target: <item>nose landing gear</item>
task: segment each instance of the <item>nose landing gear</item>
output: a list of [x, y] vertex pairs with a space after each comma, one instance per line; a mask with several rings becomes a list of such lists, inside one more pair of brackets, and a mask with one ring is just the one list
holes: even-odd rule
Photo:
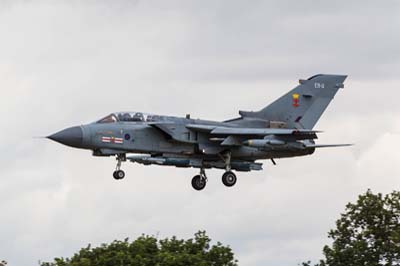
[[125, 176], [125, 172], [122, 170], [117, 170], [113, 172], [113, 175], [114, 179], [119, 180], [123, 179]]
[[124, 171], [120, 169], [123, 161], [126, 161], [126, 157], [125, 154], [118, 154], [116, 160], [117, 158], [117, 164], [116, 169], [113, 173], [113, 176], [115, 180], [120, 180], [124, 178], [125, 177], [125, 173]]

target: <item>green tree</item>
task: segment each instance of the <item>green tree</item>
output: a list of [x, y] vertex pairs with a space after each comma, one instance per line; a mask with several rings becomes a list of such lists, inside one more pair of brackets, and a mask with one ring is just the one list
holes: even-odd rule
[[210, 246], [211, 240], [203, 230], [195, 234], [194, 239], [182, 240], [175, 237], [159, 240], [152, 236], [142, 236], [132, 242], [127, 239], [123, 241], [114, 241], [110, 244], [104, 244], [94, 248], [90, 245], [82, 249], [70, 258], [55, 258], [53, 262], [44, 262], [39, 265], [44, 266], [173, 266], [237, 266], [237, 260], [235, 260], [233, 252], [229, 246], [224, 246], [219, 242], [215, 245]]
[[[365, 194], [360, 195], [356, 203], [349, 203], [346, 207], [346, 211], [336, 223], [336, 229], [330, 231], [328, 235], [333, 241], [332, 245], [324, 247], [323, 252], [325, 258], [316, 265], [323, 266], [389, 266], [400, 265], [400, 192], [393, 192], [387, 195], [375, 194], [368, 190]], [[304, 266], [311, 265], [311, 262], [301, 264]]]

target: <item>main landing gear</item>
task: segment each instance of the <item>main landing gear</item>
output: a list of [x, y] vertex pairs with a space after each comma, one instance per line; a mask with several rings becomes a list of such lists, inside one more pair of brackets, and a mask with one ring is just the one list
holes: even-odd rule
[[[222, 155], [221, 154], [221, 158], [225, 163], [226, 167], [226, 171], [223, 175], [222, 178], [222, 182], [225, 186], [230, 187], [234, 186], [237, 182], [237, 178], [235, 174], [231, 171], [231, 154], [232, 153], [228, 152], [226, 154]], [[204, 189], [206, 185], [207, 181], [207, 179], [204, 168], [201, 168], [200, 173], [200, 175], [196, 175], [192, 180], [192, 186], [194, 189], [199, 191]]]
[[121, 168], [121, 166], [122, 162], [127, 160], [126, 159], [125, 154], [118, 154], [116, 160], [117, 158], [117, 164], [116, 169], [113, 173], [113, 175], [114, 179], [119, 180], [123, 179], [125, 176], [125, 172], [119, 168]]
[[198, 175], [194, 176], [191, 183], [192, 183], [192, 187], [196, 190], [199, 191], [204, 189], [206, 185], [207, 181], [207, 176], [206, 178], [205, 170], [202, 168], [200, 171], [200, 175]]
[[234, 186], [235, 185], [237, 181], [237, 177], [236, 176], [231, 170], [231, 152], [229, 151], [224, 154], [221, 157], [225, 163], [226, 171], [223, 175], [222, 178], [222, 182], [225, 186], [230, 187]]
[[230, 187], [234, 186], [235, 185], [237, 181], [237, 177], [236, 176], [233, 172], [229, 171], [228, 171], [224, 173], [222, 177], [222, 182], [225, 186]]
[[[191, 183], [193, 188], [198, 191], [203, 190], [206, 186], [208, 180], [206, 175], [204, 169], [201, 169], [200, 174], [193, 177]], [[237, 178], [235, 174], [231, 171], [228, 171], [223, 174], [222, 178], [222, 182], [225, 186], [230, 187], [234, 186], [237, 182]]]

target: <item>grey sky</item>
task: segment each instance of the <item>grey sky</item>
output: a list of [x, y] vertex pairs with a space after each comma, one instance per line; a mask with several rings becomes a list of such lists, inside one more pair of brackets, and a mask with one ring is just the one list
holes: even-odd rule
[[[323, 244], [329, 243], [326, 234], [346, 204], [368, 188], [384, 193], [400, 187], [400, 145], [398, 141], [400, 130], [400, 36], [400, 1], [209, 1], [38, 1], [0, 1], [0, 113], [2, 117], [0, 151], [0, 211], [0, 257], [17, 266], [34, 265], [38, 259], [48, 260], [56, 256], [68, 256], [89, 242], [95, 244], [129, 236], [134, 238], [143, 233], [170, 236], [189, 237], [199, 229], [206, 229], [212, 238], [231, 245], [242, 265], [252, 266], [271, 265], [277, 266], [296, 265], [304, 260], [320, 258]], [[93, 158], [89, 153], [31, 137], [45, 135], [69, 126], [93, 121], [113, 111], [130, 110], [182, 116], [189, 112], [195, 117], [220, 120], [236, 117], [238, 110], [255, 110], [261, 108], [296, 85], [297, 80], [319, 73], [349, 74], [346, 88], [339, 93], [316, 128], [326, 131], [320, 137], [320, 143], [355, 142], [354, 148], [322, 150], [310, 157], [278, 161], [276, 168], [266, 161], [264, 172], [240, 173], [237, 186], [231, 189], [221, 186], [220, 171], [209, 171], [209, 184], [204, 192], [195, 193], [190, 186], [190, 179], [198, 170], [151, 167], [129, 164], [123, 165], [128, 177], [122, 182], [116, 182], [110, 177], [116, 162], [111, 158]]]

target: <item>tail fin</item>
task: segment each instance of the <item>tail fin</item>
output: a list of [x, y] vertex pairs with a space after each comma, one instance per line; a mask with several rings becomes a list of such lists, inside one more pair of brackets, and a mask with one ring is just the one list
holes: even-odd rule
[[344, 87], [343, 83], [347, 76], [343, 75], [330, 75], [321, 74], [310, 77], [308, 80], [300, 80], [300, 85], [295, 88], [288, 93], [258, 112], [241, 112], [242, 117], [252, 117], [272, 121], [281, 121], [286, 123], [288, 127], [312, 129], [315, 125], [339, 89]]

